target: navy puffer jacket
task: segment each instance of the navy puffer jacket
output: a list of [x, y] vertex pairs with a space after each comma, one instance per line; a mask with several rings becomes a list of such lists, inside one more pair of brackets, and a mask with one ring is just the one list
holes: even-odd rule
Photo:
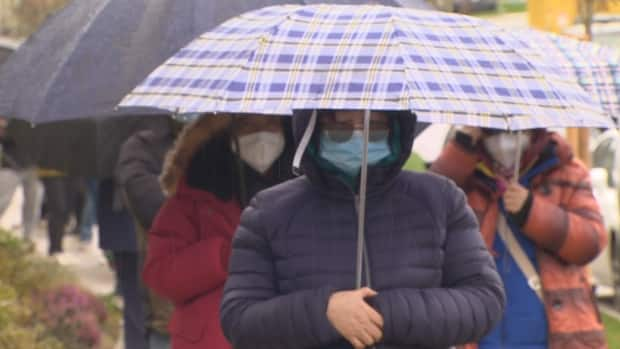
[[[415, 120], [409, 113], [396, 115], [400, 124], [401, 156], [399, 163], [390, 166], [369, 168], [366, 231], [372, 286], [379, 294], [370, 301], [384, 319], [384, 338], [376, 349], [446, 348], [452, 345], [476, 341], [487, 333], [500, 318], [504, 307], [504, 291], [494, 263], [481, 238], [476, 218], [466, 202], [463, 192], [452, 181], [430, 174], [421, 174], [401, 171], [401, 166], [409, 155], [414, 136]], [[326, 316], [328, 300], [335, 291], [354, 289], [357, 233], [357, 218], [354, 194], [336, 177], [319, 169], [311, 156], [305, 156], [302, 165], [305, 175], [259, 193], [243, 213], [233, 241], [233, 247], [221, 310], [221, 321], [225, 335], [236, 349], [321, 349], [352, 348], [332, 326]], [[309, 114], [295, 115], [294, 124], [296, 135], [300, 136], [308, 125]]]

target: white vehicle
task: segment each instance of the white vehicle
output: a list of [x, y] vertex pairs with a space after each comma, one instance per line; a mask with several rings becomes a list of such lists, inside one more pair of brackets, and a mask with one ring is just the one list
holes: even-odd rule
[[603, 298], [614, 298], [620, 301], [620, 206], [619, 201], [620, 171], [620, 151], [616, 151], [620, 145], [620, 134], [615, 130], [608, 130], [592, 138], [590, 146], [592, 158], [591, 180], [594, 194], [600, 206], [608, 236], [608, 246], [591, 264], [592, 273], [595, 280], [597, 296]]

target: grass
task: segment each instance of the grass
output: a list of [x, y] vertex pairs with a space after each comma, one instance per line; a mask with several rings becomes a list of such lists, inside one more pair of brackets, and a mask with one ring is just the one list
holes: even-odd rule
[[403, 167], [404, 170], [422, 172], [426, 171], [425, 170], [425, 165], [423, 159], [418, 156], [417, 154], [413, 153], [412, 153], [408, 160]]
[[608, 344], [608, 348], [620, 348], [620, 321], [617, 320], [603, 313], [602, 316], [605, 327]]
[[527, 12], [527, 3], [503, 3], [498, 6], [497, 10], [485, 11], [477, 12], [471, 14], [476, 17], [485, 18], [494, 17], [498, 15], [513, 13]]
[[504, 2], [506, 1], [502, 1], [498, 12], [505, 13], [523, 12], [527, 11], [527, 3], [523, 2], [509, 3]]

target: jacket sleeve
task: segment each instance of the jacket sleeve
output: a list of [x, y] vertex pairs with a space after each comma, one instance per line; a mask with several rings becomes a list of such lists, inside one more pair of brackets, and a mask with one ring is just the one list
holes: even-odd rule
[[165, 197], [160, 185], [159, 180], [163, 159], [157, 159], [146, 149], [147, 145], [142, 142], [137, 138], [133, 136], [124, 144], [119, 155], [119, 161], [117, 167], [117, 177], [126, 195], [127, 204], [138, 221], [144, 229], [149, 229], [158, 211], [164, 203]]
[[438, 158], [433, 163], [430, 168], [430, 171], [442, 175], [451, 179], [460, 187], [463, 188], [467, 180], [473, 173], [479, 160], [478, 155], [474, 152], [469, 151], [460, 146], [453, 138], [445, 147]]
[[386, 344], [438, 348], [467, 343], [475, 342], [488, 333], [501, 318], [505, 304], [504, 290], [493, 260], [486, 248], [480, 235], [476, 218], [466, 202], [464, 193], [453, 184], [446, 181], [442, 199], [447, 210], [437, 218], [447, 220], [447, 224], [438, 223], [446, 227], [446, 234], [443, 257], [442, 288], [412, 289], [405, 288], [382, 291], [373, 299], [373, 303], [384, 318], [384, 340]]
[[226, 278], [227, 261], [230, 253], [230, 243], [223, 237], [219, 237], [197, 240], [197, 227], [190, 217], [192, 210], [188, 204], [173, 197], [165, 204], [155, 220], [154, 224], [149, 234], [147, 257], [143, 273], [143, 278], [146, 284], [158, 294], [177, 304], [182, 304], [223, 285]]
[[225, 335], [236, 349], [265, 349], [318, 348], [337, 341], [342, 338], [331, 325], [326, 314], [328, 301], [333, 291], [327, 287], [302, 291], [284, 295], [279, 295], [274, 267], [274, 257], [271, 253], [269, 243], [263, 230], [259, 194], [244, 211], [234, 239], [229, 271], [229, 277], [226, 283], [220, 314], [222, 327]]
[[593, 195], [588, 171], [578, 161], [572, 161], [563, 171], [570, 174], [576, 180], [551, 180], [549, 185], [559, 186], [563, 197], [569, 197], [562, 202], [566, 203], [561, 207], [546, 199], [543, 195], [534, 194], [532, 205], [523, 229], [523, 233], [543, 248], [549, 251], [568, 263], [580, 265], [584, 265], [592, 261], [607, 244], [607, 235], [598, 204]]

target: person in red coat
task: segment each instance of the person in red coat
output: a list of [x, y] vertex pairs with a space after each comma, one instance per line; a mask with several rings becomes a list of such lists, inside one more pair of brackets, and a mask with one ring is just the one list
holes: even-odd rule
[[157, 216], [149, 233], [147, 256], [143, 273], [144, 281], [154, 292], [171, 301], [175, 308], [169, 326], [173, 349], [226, 349], [232, 348], [223, 335], [219, 322], [219, 309], [226, 277], [232, 237], [239, 222], [241, 211], [256, 192], [290, 178], [290, 152], [285, 151], [291, 139], [290, 126], [280, 117], [260, 117], [217, 115], [205, 115], [187, 126], [181, 133], [172, 150], [168, 153], [160, 181], [168, 197]]

